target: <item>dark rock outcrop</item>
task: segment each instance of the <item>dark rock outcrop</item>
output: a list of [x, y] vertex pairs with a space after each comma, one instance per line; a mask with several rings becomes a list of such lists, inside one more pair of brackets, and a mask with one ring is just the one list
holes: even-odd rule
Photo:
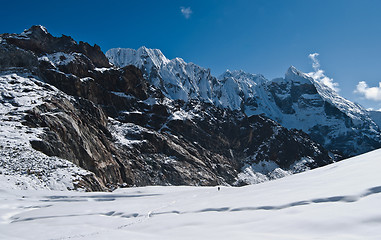
[[[288, 130], [275, 122], [263, 116], [253, 116], [249, 118], [241, 113], [219, 108], [209, 104], [193, 101], [186, 103], [177, 101], [164, 105], [158, 103], [140, 110], [145, 111], [131, 115], [130, 113], [121, 114], [114, 123], [110, 127], [114, 133], [123, 134], [123, 139], [127, 139], [129, 143], [116, 142], [124, 166], [129, 169], [133, 169], [134, 174], [132, 179], [135, 185], [170, 184], [202, 185], [229, 184], [245, 184], [245, 182], [237, 182], [237, 176], [244, 164], [252, 164], [264, 161], [273, 161], [284, 169], [289, 169], [294, 162], [308, 156], [315, 161], [307, 163], [306, 167], [313, 168], [325, 165], [332, 161], [323, 147], [311, 140], [307, 134], [296, 130]], [[166, 108], [156, 113], [153, 109]], [[157, 127], [152, 126], [151, 122], [159, 123]], [[182, 113], [188, 117], [181, 117]], [[162, 122], [156, 119], [165, 119]]]
[[6, 44], [5, 41], [0, 40], [0, 70], [14, 69], [15, 68], [22, 69], [26, 69], [30, 71], [36, 71], [38, 67], [39, 63], [37, 58], [32, 52], [23, 50], [13, 45]]
[[75, 52], [80, 53], [88, 57], [91, 61], [96, 67], [110, 67], [109, 61], [105, 56], [98, 45], [91, 46], [87, 43], [83, 42], [78, 43], [68, 36], [63, 35], [60, 37], [55, 37], [48, 33], [46, 29], [42, 26], [32, 26], [30, 29], [26, 30], [21, 34], [2, 34], [2, 36], [8, 43], [16, 46], [23, 49], [32, 51], [38, 55], [38, 56], [49, 53], [60, 52], [70, 53]]
[[107, 129], [107, 118], [101, 109], [85, 99], [70, 100], [61, 96], [58, 96], [54, 98], [45, 100], [45, 103], [34, 108], [27, 113], [24, 124], [33, 127], [42, 127], [46, 129], [41, 137], [43, 140], [35, 140], [31, 141], [31, 145], [35, 149], [43, 152], [49, 156], [57, 156], [68, 160], [83, 168], [91, 171], [100, 179], [103, 186], [111, 187], [110, 184], [117, 185], [123, 182], [117, 161], [114, 158], [112, 154], [115, 150], [110, 140], [112, 135]]

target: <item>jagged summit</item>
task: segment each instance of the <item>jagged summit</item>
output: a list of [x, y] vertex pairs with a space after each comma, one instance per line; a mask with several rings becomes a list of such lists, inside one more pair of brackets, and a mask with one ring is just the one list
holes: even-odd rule
[[111, 66], [108, 59], [101, 50], [99, 46], [95, 44], [92, 46], [89, 44], [81, 41], [77, 43], [74, 39], [69, 36], [63, 35], [61, 37], [57, 37], [53, 36], [48, 32], [46, 28], [40, 25], [35, 25], [20, 34], [2, 34], [1, 36], [7, 43], [22, 49], [31, 51], [37, 55], [37, 57], [41, 57], [44, 55], [58, 53], [72, 54], [73, 53], [80, 53], [93, 62], [94, 66], [99, 68]]
[[37, 36], [41, 36], [50, 35], [50, 34], [44, 26], [40, 25], [33, 25], [31, 28], [27, 29], [25, 29], [23, 33], [19, 34], [23, 36], [28, 36], [28, 37], [32, 36], [36, 37]]
[[230, 70], [228, 69], [222, 74], [217, 78], [219, 79], [223, 79], [227, 77], [231, 77], [246, 78], [256, 79], [257, 78], [261, 78], [265, 79], [263, 75], [259, 74], [255, 74], [246, 72], [243, 70]]
[[186, 101], [190, 99], [201, 99], [207, 102], [213, 102], [211, 93], [213, 82], [217, 81], [212, 77], [209, 70], [192, 63], [186, 63], [182, 58], [177, 58], [170, 60], [166, 58], [160, 50], [156, 49], [151, 49], [144, 47], [142, 47], [136, 50], [132, 49], [123, 49], [119, 48], [110, 50], [106, 52], [106, 55], [109, 59], [111, 63], [119, 67], [123, 67], [129, 65], [133, 65], [139, 68], [144, 74], [151, 84], [161, 89], [166, 96], [172, 99], [180, 99]]
[[150, 70], [153, 66], [158, 68], [170, 62], [163, 54], [160, 49], [150, 49], [143, 46], [136, 50], [129, 48], [114, 48], [107, 51], [106, 55], [112, 63], [118, 67], [123, 67], [129, 65], [142, 66], [146, 63], [152, 66], [147, 70]]
[[293, 82], [295, 84], [311, 84], [315, 81], [313, 79], [306, 74], [302, 72], [295, 67], [294, 66], [290, 66], [286, 72], [285, 75], [285, 80]]
[[298, 70], [295, 66], [292, 65], [287, 69], [286, 74], [287, 76], [287, 73], [300, 74], [301, 76], [302, 72]]
[[[222, 80], [228, 78], [234, 78], [239, 80], [240, 81], [236, 84], [242, 84], [245, 82], [252, 82], [259, 83], [263, 81], [269, 81], [261, 74], [255, 74], [246, 72], [243, 70], [227, 70], [217, 78], [220, 80]], [[252, 85], [253, 83], [249, 84]]]

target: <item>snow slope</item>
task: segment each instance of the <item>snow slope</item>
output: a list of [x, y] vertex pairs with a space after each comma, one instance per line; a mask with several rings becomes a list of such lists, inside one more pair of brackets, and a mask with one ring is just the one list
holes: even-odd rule
[[95, 193], [1, 190], [0, 201], [0, 239], [7, 239], [294, 239], [381, 239], [381, 176], [379, 172], [381, 165], [381, 149], [320, 168], [273, 181], [239, 188], [223, 187], [218, 192], [217, 187], [152, 187], [120, 189], [112, 193]]

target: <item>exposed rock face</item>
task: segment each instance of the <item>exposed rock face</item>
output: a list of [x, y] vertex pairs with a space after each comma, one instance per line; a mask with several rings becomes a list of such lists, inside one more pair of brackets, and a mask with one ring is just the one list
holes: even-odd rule
[[26, 124], [32, 127], [44, 127], [46, 129], [41, 137], [44, 141], [36, 140], [31, 141], [31, 145], [35, 149], [43, 152], [49, 156], [57, 156], [68, 160], [83, 168], [95, 173], [102, 181], [103, 185], [110, 183], [123, 183], [121, 177], [118, 164], [111, 154], [114, 150], [112, 144], [109, 139], [112, 136], [106, 127], [107, 123], [107, 118], [101, 109], [85, 99], [70, 100], [62, 97], [55, 97], [44, 101], [46, 102], [32, 109], [25, 118]]
[[25, 68], [31, 70], [36, 70], [38, 65], [38, 61], [36, 56], [33, 54], [29, 52], [21, 50], [14, 46], [10, 45], [0, 42], [0, 70], [2, 70], [10, 68]]
[[[95, 70], [87, 71], [87, 74], [76, 76], [66, 68], [65, 71], [57, 71], [57, 69], [52, 66], [48, 66], [47, 68], [39, 68], [42, 74], [41, 77], [47, 82], [66, 92], [67, 94], [88, 99], [98, 104], [105, 105], [105, 108], [115, 112], [115, 114], [120, 110], [124, 108], [125, 100], [121, 95], [126, 94], [132, 94], [132, 95], [142, 99], [147, 98], [147, 83], [143, 78], [139, 70], [133, 67], [128, 66], [122, 69], [108, 69], [101, 72]], [[41, 66], [47, 64], [42, 60]]]
[[[237, 177], [242, 167], [246, 164], [258, 163], [262, 161], [271, 161], [276, 163], [280, 168], [288, 170], [292, 164], [304, 157], [308, 157], [314, 160], [305, 165], [306, 169], [325, 165], [331, 162], [328, 152], [318, 144], [314, 142], [304, 133], [294, 130], [290, 131], [264, 116], [253, 116], [249, 118], [242, 113], [216, 107], [212, 105], [196, 101], [185, 103], [181, 101], [168, 102], [164, 104], [158, 99], [156, 104], [139, 109], [143, 112], [137, 112], [136, 109], [122, 114], [117, 118], [118, 123], [114, 122], [110, 127], [117, 139], [116, 143], [126, 156], [123, 163], [131, 166], [136, 174], [134, 178], [135, 184], [190, 184], [194, 185], [237, 184], [245, 184], [245, 181], [240, 181]], [[158, 126], [152, 126], [153, 121]], [[153, 173], [147, 177], [147, 173]]]
[[[17, 68], [0, 72], [0, 169], [2, 175], [9, 175], [8, 182], [15, 182], [14, 188], [21, 189], [52, 189], [56, 190], [77, 189], [98, 191], [108, 189], [102, 180], [93, 173], [85, 170], [70, 162], [57, 156], [71, 157], [67, 154], [76, 150], [74, 149], [64, 149], [69, 145], [83, 146], [85, 142], [68, 140], [60, 141], [58, 134], [64, 132], [66, 136], [76, 137], [74, 126], [88, 125], [85, 121], [90, 115], [78, 115], [90, 111], [94, 119], [100, 118], [86, 105], [77, 108], [73, 98], [63, 93], [52, 86], [32, 76], [29, 71]], [[37, 149], [43, 150], [47, 155], [33, 149], [32, 145]], [[52, 136], [56, 138], [48, 141], [44, 140]], [[76, 119], [81, 119], [82, 124], [75, 122]], [[91, 120], [89, 125], [94, 126], [95, 121]], [[89, 109], [82, 111], [78, 109]]]
[[[243, 168], [248, 169], [251, 165], [269, 162], [288, 174], [324, 165], [333, 161], [324, 148], [310, 139], [305, 133], [295, 130], [288, 130], [267, 117], [254, 115], [249, 117], [242, 112], [220, 107], [197, 100], [182, 101], [181, 99], [174, 100], [166, 97], [167, 93], [147, 82], [139, 69], [133, 66], [127, 66], [122, 68], [110, 67], [103, 54], [97, 46], [92, 47], [85, 43], [77, 43], [69, 37], [64, 36], [60, 38], [52, 37], [42, 26], [35, 26], [21, 34], [1, 34], [2, 58], [10, 59], [16, 55], [22, 60], [3, 64], [5, 71], [14, 71], [13, 64], [23, 68], [26, 72], [37, 76], [53, 89], [58, 88], [58, 96], [42, 97], [43, 103], [28, 111], [23, 124], [32, 128], [41, 127], [45, 130], [40, 136], [40, 140], [31, 140], [31, 147], [48, 155], [64, 158], [94, 173], [99, 181], [93, 190], [99, 190], [99, 186], [112, 188], [123, 185], [132, 186], [157, 185], [207, 185], [226, 184], [239, 185], [253, 182], [245, 178], [238, 177]], [[310, 159], [303, 162], [303, 168], [295, 168], [295, 164], [304, 159]], [[272, 170], [262, 174], [271, 179], [273, 174]]]

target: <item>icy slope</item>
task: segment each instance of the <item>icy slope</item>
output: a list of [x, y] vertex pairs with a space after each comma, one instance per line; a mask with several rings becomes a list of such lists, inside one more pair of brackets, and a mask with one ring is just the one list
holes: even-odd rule
[[192, 63], [187, 63], [179, 58], [168, 60], [160, 50], [142, 47], [137, 50], [116, 48], [109, 50], [106, 55], [112, 63], [119, 67], [123, 67], [127, 65], [133, 65], [141, 69], [150, 83], [161, 89], [170, 99], [181, 99], [185, 101], [195, 99], [233, 110], [239, 110], [244, 112], [249, 116], [257, 114], [264, 114], [287, 128], [293, 128], [300, 129], [311, 135], [313, 139], [321, 144], [329, 150], [337, 150], [346, 155], [353, 155], [363, 153], [381, 147], [380, 129], [370, 117], [367, 111], [360, 106], [345, 99], [329, 88], [291, 66], [287, 71], [284, 78], [279, 78], [272, 80], [268, 80], [262, 75], [248, 73], [241, 71], [227, 71], [218, 78], [213, 77], [208, 69], [203, 68]]
[[320, 168], [274, 181], [238, 188], [222, 187], [219, 192], [216, 187], [152, 187], [120, 189], [112, 193], [91, 193], [1, 190], [0, 205], [0, 238], [5, 239], [142, 239], [336, 239], [381, 239], [381, 212], [379, 205], [381, 198], [381, 176], [379, 172], [381, 165], [381, 149]]

